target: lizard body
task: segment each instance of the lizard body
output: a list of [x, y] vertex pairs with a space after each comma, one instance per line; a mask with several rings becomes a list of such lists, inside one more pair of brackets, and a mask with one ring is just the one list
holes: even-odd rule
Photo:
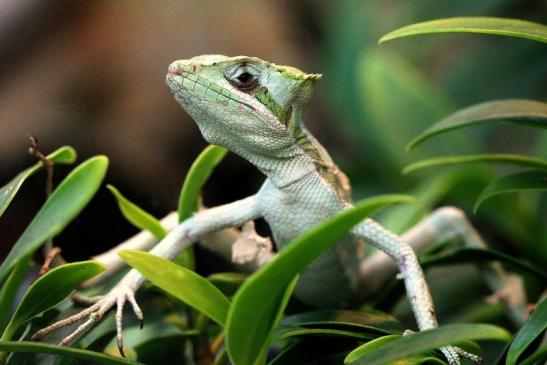
[[[238, 56], [205, 55], [186, 60], [175, 61], [169, 67], [166, 81], [175, 98], [194, 120], [206, 141], [225, 147], [249, 161], [268, 178], [255, 195], [224, 205], [201, 211], [173, 228], [167, 236], [149, 251], [154, 254], [171, 260], [192, 243], [224, 229], [243, 226], [247, 222], [263, 217], [269, 224], [277, 247], [281, 249], [294, 239], [335, 214], [351, 207], [349, 182], [324, 149], [305, 127], [302, 120], [302, 113], [313, 91], [313, 84], [321, 75], [308, 74], [289, 66], [279, 66], [254, 57]], [[385, 277], [394, 274], [390, 267], [399, 269], [398, 277], [404, 280], [409, 300], [420, 330], [437, 327], [433, 302], [421, 268], [411, 246], [422, 247], [439, 239], [456, 237], [475, 247], [484, 245], [463, 214], [454, 208], [441, 208], [400, 238], [371, 219], [366, 219], [355, 226], [349, 234], [305, 269], [295, 290], [295, 295], [304, 302], [316, 306], [345, 306], [357, 303], [371, 285], [380, 285], [369, 278], [379, 272]], [[133, 295], [145, 280], [137, 270], [131, 270], [111, 291], [82, 312], [57, 322], [37, 332], [33, 338], [40, 338], [60, 328], [87, 318], [85, 322], [60, 342], [67, 344], [91, 327], [112, 307], [117, 306], [116, 319], [118, 347], [123, 354], [122, 319], [124, 303], [129, 302], [138, 318], [144, 317]], [[462, 356], [478, 362], [480, 358], [455, 347], [442, 347], [442, 351], [451, 365], [458, 365]], [[381, 254], [362, 261], [360, 245], [361, 240], [374, 245], [388, 256]], [[121, 261], [112, 250], [95, 259], [109, 267], [115, 267]], [[144, 237], [121, 245], [148, 250], [154, 242]], [[390, 266], [387, 256], [396, 264]]]
[[[177, 100], [195, 120], [208, 143], [225, 146], [251, 162], [268, 177], [257, 194], [257, 209], [270, 226], [276, 245], [280, 249], [297, 237], [350, 205], [347, 179], [334, 163], [326, 151], [304, 127], [302, 119], [302, 112], [312, 92], [313, 83], [319, 76], [305, 74], [297, 69], [275, 65], [253, 57], [243, 57], [231, 58], [216, 55], [195, 58], [186, 63], [179, 62], [172, 65], [166, 80]], [[334, 306], [347, 305], [356, 294], [358, 269], [357, 239], [348, 237], [325, 253], [301, 274], [301, 279], [294, 294], [305, 303], [317, 306]], [[249, 78], [247, 83], [237, 84], [242, 75]], [[256, 138], [266, 131], [264, 138]], [[233, 118], [242, 113], [244, 118]]]

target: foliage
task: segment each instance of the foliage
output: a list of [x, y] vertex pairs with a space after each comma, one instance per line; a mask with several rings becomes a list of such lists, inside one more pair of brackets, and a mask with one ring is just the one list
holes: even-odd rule
[[[344, 310], [305, 308], [290, 297], [300, 271], [351, 229], [354, 224], [384, 205], [414, 201], [406, 195], [385, 195], [366, 199], [298, 238], [267, 265], [249, 276], [232, 273], [217, 273], [204, 278], [189, 265], [185, 267], [145, 253], [130, 250], [121, 252], [121, 257], [164, 292], [165, 299], [148, 289], [145, 300], [154, 308], [147, 326], [154, 328], [149, 334], [136, 332], [137, 323], [128, 323], [126, 330], [126, 347], [137, 359], [120, 359], [111, 349], [112, 332], [110, 323], [85, 335], [71, 348], [26, 341], [35, 329], [47, 323], [61, 311], [74, 309], [65, 300], [77, 285], [98, 274], [103, 268], [92, 262], [81, 262], [59, 266], [38, 279], [28, 287], [16, 306], [17, 290], [36, 265], [32, 259], [37, 250], [49, 239], [60, 233], [87, 205], [102, 184], [108, 164], [106, 157], [98, 156], [83, 162], [62, 181], [15, 244], [0, 268], [0, 328], [4, 331], [0, 343], [1, 359], [12, 365], [25, 364], [30, 357], [33, 364], [66, 364], [76, 361], [111, 364], [152, 364], [163, 355], [173, 353], [181, 357], [168, 359], [178, 363], [193, 363], [192, 357], [205, 348], [215, 364], [253, 365], [346, 363], [351, 364], [396, 364], [446, 363], [434, 349], [455, 342], [475, 351], [481, 348], [472, 341], [479, 341], [488, 364], [539, 364], [547, 358], [547, 352], [539, 340], [547, 327], [546, 300], [539, 301], [536, 310], [520, 328], [515, 328], [502, 311], [495, 311], [487, 304], [471, 300], [465, 295], [440, 295], [445, 306], [463, 301], [460, 317], [488, 323], [446, 325], [433, 330], [403, 337], [405, 310], [396, 306], [402, 296], [396, 284], [388, 285], [362, 307]], [[542, 154], [484, 153], [479, 137], [467, 133], [467, 126], [506, 123], [535, 129], [543, 134], [547, 118], [546, 104], [540, 101], [502, 98], [473, 105], [452, 113], [455, 103], [451, 102], [397, 52], [373, 49], [370, 44], [363, 48], [358, 77], [347, 83], [370, 109], [365, 112], [352, 105], [355, 115], [370, 117], [370, 125], [360, 125], [354, 130], [358, 137], [376, 133], [371, 145], [379, 162], [376, 177], [397, 171], [405, 165], [414, 180], [404, 180], [400, 187], [415, 196], [419, 204], [387, 209], [380, 218], [406, 228], [440, 202], [452, 201], [476, 208], [488, 199], [500, 209], [494, 210], [487, 203], [481, 211], [490, 212], [485, 221], [507, 233], [517, 255], [510, 255], [494, 249], [457, 247], [446, 241], [421, 256], [424, 267], [446, 270], [452, 264], [482, 264], [492, 261], [500, 262], [525, 279], [531, 299], [537, 299], [547, 276], [540, 263], [547, 257], [544, 251], [526, 242], [547, 238], [547, 227], [543, 224], [541, 192], [547, 190], [547, 162]], [[389, 33], [381, 41], [418, 34], [446, 32], [470, 32], [494, 34], [545, 41], [545, 26], [529, 22], [496, 18], [452, 18], [412, 25]], [[222, 147], [208, 146], [192, 166], [182, 187], [178, 204], [179, 217], [183, 221], [201, 206], [200, 195], [205, 183], [227, 152]], [[118, 189], [108, 184], [124, 217], [138, 228], [150, 231], [160, 240], [167, 234], [159, 220], [126, 198]], [[22, 172], [0, 190], [0, 215], [6, 210], [23, 183], [42, 166], [38, 163]], [[481, 162], [483, 169], [440, 175], [426, 174], [432, 167], [461, 165]], [[73, 150], [66, 147], [48, 156], [54, 163], [72, 163], [75, 157]], [[417, 123], [402, 131], [386, 123], [403, 115], [416, 119]], [[476, 141], [466, 155], [430, 157], [459, 148], [461, 141]], [[417, 134], [410, 147], [422, 144], [418, 162], [399, 149]], [[536, 190], [518, 200], [504, 204], [501, 194]], [[524, 171], [498, 173], [493, 164], [511, 165]], [[456, 195], [461, 185], [475, 185], [475, 194]], [[396, 108], [390, 96], [398, 92]], [[441, 120], [419, 134], [433, 120]], [[453, 139], [442, 139], [448, 130]], [[460, 282], [445, 287], [458, 289]], [[161, 300], [169, 310], [161, 311]], [[52, 359], [43, 354], [62, 355]], [[460, 320], [447, 316], [447, 322]]]

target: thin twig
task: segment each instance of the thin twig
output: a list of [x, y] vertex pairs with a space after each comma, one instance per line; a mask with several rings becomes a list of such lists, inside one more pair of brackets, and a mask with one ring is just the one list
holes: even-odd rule
[[47, 253], [45, 257], [44, 262], [39, 272], [39, 276], [41, 276], [48, 272], [50, 266], [52, 261], [57, 255], [61, 253], [61, 249], [59, 247], [55, 246]]

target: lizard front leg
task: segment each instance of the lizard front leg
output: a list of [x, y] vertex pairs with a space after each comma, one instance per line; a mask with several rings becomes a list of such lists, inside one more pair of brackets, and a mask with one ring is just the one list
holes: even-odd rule
[[[381, 226], [380, 224], [371, 219], [367, 219], [355, 227], [352, 231], [353, 235], [375, 246], [384, 252], [394, 260], [399, 270], [397, 277], [403, 279], [406, 289], [409, 301], [416, 318], [419, 330], [425, 330], [438, 327], [438, 324], [431, 295], [422, 270], [417, 257], [411, 246], [395, 234]], [[477, 363], [481, 361], [479, 357], [468, 353], [456, 347], [443, 347], [441, 350], [447, 359], [450, 365], [459, 365], [461, 356], [466, 357]]]
[[[199, 212], [176, 227], [149, 252], [167, 259], [174, 259], [181, 251], [206, 234], [228, 227], [238, 227], [250, 220], [258, 218], [260, 214], [256, 205], [256, 196], [252, 196], [232, 203]], [[60, 344], [67, 344], [93, 326], [108, 311], [115, 305], [117, 306], [116, 320], [117, 340], [120, 351], [123, 355], [123, 339], [122, 332], [123, 306], [128, 300], [132, 305], [136, 316], [142, 321], [142, 313], [134, 298], [134, 294], [145, 280], [139, 272], [133, 269], [107, 294], [99, 299], [95, 304], [77, 314], [57, 322], [39, 331], [32, 338], [39, 339], [58, 329], [87, 318], [83, 324], [62, 340]]]

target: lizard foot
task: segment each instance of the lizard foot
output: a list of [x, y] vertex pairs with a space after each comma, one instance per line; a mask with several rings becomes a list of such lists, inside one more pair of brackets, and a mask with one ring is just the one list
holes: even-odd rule
[[272, 243], [270, 238], [259, 236], [255, 229], [254, 221], [247, 221], [242, 227], [240, 236], [232, 246], [232, 262], [239, 264], [250, 262], [256, 259], [259, 265], [260, 265], [269, 258], [272, 251]]
[[[481, 357], [477, 355], [468, 352], [458, 347], [450, 346], [440, 348], [440, 350], [448, 361], [449, 365], [461, 365], [461, 358], [466, 358], [473, 362], [474, 364], [478, 365], [482, 365], [483, 361]], [[404, 330], [403, 336], [411, 335], [415, 332], [411, 330]]]
[[38, 340], [48, 335], [53, 332], [72, 324], [78, 322], [87, 318], [87, 320], [72, 332], [60, 341], [58, 345], [67, 345], [91, 328], [96, 323], [116, 304], [116, 316], [117, 344], [120, 354], [125, 357], [123, 349], [123, 337], [122, 333], [123, 329], [122, 323], [123, 319], [123, 307], [127, 301], [130, 303], [136, 316], [140, 321], [141, 329], [143, 325], [143, 313], [135, 299], [134, 290], [128, 285], [122, 282], [116, 286], [107, 295], [89, 298], [82, 300], [82, 297], [76, 297], [78, 301], [87, 303], [92, 305], [74, 315], [58, 321], [38, 331], [32, 336], [31, 340]]

